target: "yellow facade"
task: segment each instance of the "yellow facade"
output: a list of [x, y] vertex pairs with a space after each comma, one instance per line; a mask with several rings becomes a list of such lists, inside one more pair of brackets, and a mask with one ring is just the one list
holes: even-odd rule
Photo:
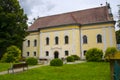
[[[64, 58], [71, 55], [77, 55], [81, 57], [83, 59], [85, 58], [84, 54], [86, 53], [84, 52], [91, 48], [98, 48], [103, 50], [104, 51], [105, 51], [107, 47], [116, 47], [116, 42], [115, 35], [114, 24], [110, 23], [100, 23], [102, 24], [84, 25], [83, 26], [73, 25], [64, 26], [54, 27], [41, 29], [38, 31], [34, 32], [30, 32], [30, 34], [26, 37], [26, 41], [24, 41], [23, 46], [23, 56], [26, 57], [31, 57], [44, 58], [53, 59], [56, 55], [59, 58]], [[97, 42], [97, 36], [99, 33], [102, 37], [102, 42], [100, 43]], [[86, 35], [87, 37], [87, 42], [85, 45], [83, 42], [83, 36]], [[55, 44], [55, 37], [59, 37], [58, 44]], [[65, 44], [65, 36], [68, 36], [68, 44]], [[46, 45], [46, 38], [49, 38], [49, 45]], [[34, 45], [34, 40], [37, 40], [37, 45], [36, 47], [32, 46]], [[27, 45], [27, 40], [30, 40], [30, 44], [31, 43], [29, 47]], [[67, 51], [68, 55], [66, 55], [65, 51]], [[36, 55], [34, 55], [34, 53], [36, 50]], [[27, 52], [29, 52], [29, 56], [28, 54]]]

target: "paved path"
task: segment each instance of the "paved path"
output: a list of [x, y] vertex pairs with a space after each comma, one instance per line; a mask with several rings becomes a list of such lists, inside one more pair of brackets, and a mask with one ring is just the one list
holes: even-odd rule
[[[29, 66], [28, 69], [39, 68], [37, 67], [46, 66], [50, 64], [45, 64], [43, 65], [39, 65], [33, 66]], [[65, 64], [74, 64], [83, 63], [87, 61], [76, 61], [74, 62], [68, 62]], [[1, 73], [0, 71], [0, 75], [8, 74], [8, 71], [2, 71]], [[15, 69], [15, 73], [16, 72], [22, 71], [22, 69]]]
[[[45, 64], [43, 65], [39, 65], [33, 66], [29, 66], [28, 69], [38, 68], [39, 67], [48, 65], [49, 64]], [[0, 71], [0, 75], [8, 74], [8, 71], [2, 71], [1, 73]], [[15, 72], [19, 72], [22, 71], [22, 67], [21, 69], [15, 69]], [[11, 73], [11, 72], [10, 71], [10, 73]]]

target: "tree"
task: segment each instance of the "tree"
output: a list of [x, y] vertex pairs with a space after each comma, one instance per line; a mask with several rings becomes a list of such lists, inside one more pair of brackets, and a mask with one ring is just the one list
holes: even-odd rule
[[105, 52], [105, 59], [106, 59], [110, 60], [108, 59], [115, 54], [116, 52], [117, 54], [117, 49], [114, 47], [108, 47]]
[[3, 62], [9, 62], [7, 63], [14, 62], [18, 62], [21, 57], [21, 50], [15, 46], [11, 46], [7, 48], [6, 52], [3, 56], [1, 60]]
[[24, 39], [27, 34], [26, 29], [27, 31], [27, 26], [26, 21], [27, 23], [27, 17], [23, 10], [20, 6], [18, 0], [0, 0], [0, 58], [1, 58], [7, 47], [11, 45], [14, 45], [22, 49], [22, 43]]
[[120, 30], [116, 31], [116, 36], [117, 44], [120, 44]]

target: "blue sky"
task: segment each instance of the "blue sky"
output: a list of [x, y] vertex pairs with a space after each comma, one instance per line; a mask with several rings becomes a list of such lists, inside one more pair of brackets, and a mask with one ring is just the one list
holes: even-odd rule
[[27, 15], [28, 15], [28, 20], [29, 18], [28, 22], [31, 22], [33, 19], [34, 18], [46, 16], [58, 14], [69, 12], [80, 10], [91, 8], [96, 7], [100, 7], [101, 5], [99, 4], [102, 4], [102, 6], [106, 5], [106, 1], [109, 3], [110, 3], [111, 9], [112, 7], [112, 12], [114, 16], [114, 19], [117, 20], [118, 9], [117, 5], [120, 5], [120, 0], [23, 0], [19, 0], [21, 6], [24, 10]]

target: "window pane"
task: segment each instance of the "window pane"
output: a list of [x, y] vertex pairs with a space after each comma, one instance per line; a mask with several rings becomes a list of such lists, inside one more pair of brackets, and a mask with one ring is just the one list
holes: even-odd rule
[[69, 37], [67, 36], [65, 36], [65, 44], [68, 44], [69, 42]]
[[58, 44], [59, 40], [59, 38], [57, 37], [55, 37], [55, 44]]
[[102, 43], [102, 37], [99, 33], [99, 35], [97, 35], [97, 43]]
[[68, 56], [69, 54], [69, 52], [67, 51], [65, 51], [65, 56]]
[[30, 47], [30, 40], [27, 41], [27, 46]]
[[83, 43], [86, 44], [87, 44], [87, 36], [85, 34], [83, 37]]
[[34, 56], [36, 56], [36, 52], [34, 52]]
[[47, 36], [46, 41], [46, 45], [49, 45], [49, 38]]
[[34, 40], [34, 45], [36, 48], [37, 44], [37, 40]]
[[49, 56], [49, 52], [47, 50], [46, 52], [46, 56]]

